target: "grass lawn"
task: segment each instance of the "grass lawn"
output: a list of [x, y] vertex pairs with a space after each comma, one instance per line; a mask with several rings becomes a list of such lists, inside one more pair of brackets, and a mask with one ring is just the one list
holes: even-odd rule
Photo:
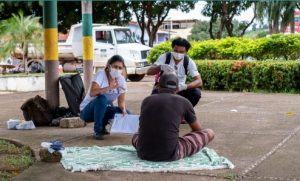
[[27, 146], [22, 146], [16, 145], [8, 141], [0, 139], [0, 179], [1, 181], [10, 180], [15, 176], [19, 174], [24, 170], [33, 164], [34, 160], [31, 149]]

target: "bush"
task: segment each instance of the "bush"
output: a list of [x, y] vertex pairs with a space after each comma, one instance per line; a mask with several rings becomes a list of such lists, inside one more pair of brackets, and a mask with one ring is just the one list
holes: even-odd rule
[[198, 69], [201, 74], [204, 83], [203, 88], [210, 90], [225, 90], [248, 91], [253, 91], [262, 90], [270, 92], [300, 92], [300, 61], [265, 61], [261, 62], [257, 61], [253, 62], [245, 61], [221, 60], [217, 61], [213, 60], [200, 60], [196, 62]]
[[[188, 53], [191, 58], [196, 60], [199, 59], [218, 60], [216, 59], [227, 60], [237, 60], [251, 58], [249, 59], [264, 60], [270, 59], [279, 60], [294, 60], [300, 58], [300, 35], [289, 34], [291, 35], [276, 34], [268, 37], [259, 38], [255, 39], [236, 37], [230, 37], [218, 40], [211, 40], [192, 42], [192, 47]], [[160, 55], [166, 52], [171, 51], [171, 42], [165, 42], [159, 45], [158, 45], [151, 49], [148, 59], [151, 63], [155, 62]]]
[[159, 57], [161, 55], [167, 52], [170, 52], [172, 50], [171, 46], [171, 42], [169, 41], [165, 41], [167, 42], [160, 43], [160, 44], [153, 47], [150, 51], [148, 56], [147, 57], [148, 60], [152, 63], [154, 63]]

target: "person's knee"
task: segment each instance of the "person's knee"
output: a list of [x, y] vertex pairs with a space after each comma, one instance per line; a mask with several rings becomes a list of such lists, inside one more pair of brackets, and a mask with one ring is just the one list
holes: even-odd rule
[[195, 88], [197, 89], [194, 89], [193, 94], [195, 98], [199, 100], [201, 97], [201, 92], [199, 88]]
[[209, 141], [212, 141], [214, 139], [215, 135], [214, 131], [211, 129], [206, 129], [204, 130], [208, 133]]
[[107, 100], [106, 96], [102, 95], [100, 95], [96, 97], [95, 101], [99, 104], [106, 104], [107, 106], [108, 102], [108, 98]]

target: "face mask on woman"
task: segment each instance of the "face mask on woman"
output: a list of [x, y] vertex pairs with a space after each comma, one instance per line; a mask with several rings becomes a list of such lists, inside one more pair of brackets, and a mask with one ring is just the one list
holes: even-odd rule
[[118, 70], [114, 68], [111, 68], [110, 70], [110, 74], [112, 78], [117, 78], [121, 76], [122, 74], [122, 70]]

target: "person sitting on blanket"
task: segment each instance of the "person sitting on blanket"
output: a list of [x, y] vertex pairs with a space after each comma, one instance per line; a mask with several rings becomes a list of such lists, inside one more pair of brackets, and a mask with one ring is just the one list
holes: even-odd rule
[[[128, 112], [125, 105], [125, 93], [127, 89], [126, 82], [124, 76], [126, 67], [125, 66], [124, 59], [118, 55], [113, 55], [108, 61], [106, 66], [104, 70], [100, 70], [94, 77], [90, 88], [84, 99], [80, 105], [80, 118], [87, 122], [94, 122], [94, 138], [99, 140], [103, 140], [103, 135], [108, 133], [105, 128], [108, 123], [108, 119], [113, 119], [114, 115], [117, 113], [127, 114]], [[118, 101], [118, 107], [113, 106], [113, 102], [117, 99]]]
[[[181, 159], [185, 157], [190, 156], [196, 153], [214, 139], [214, 132], [210, 129], [203, 129], [196, 117], [196, 115], [192, 105], [188, 100], [181, 96], [175, 94], [178, 89], [178, 79], [176, 75], [172, 74], [163, 74], [159, 80], [158, 89], [158, 94], [154, 94], [145, 98], [142, 103], [140, 116], [139, 131], [132, 137], [132, 144], [136, 149], [139, 158], [151, 161], [171, 161]], [[183, 118], [189, 124], [192, 131], [182, 137], [179, 137], [179, 125]]]

